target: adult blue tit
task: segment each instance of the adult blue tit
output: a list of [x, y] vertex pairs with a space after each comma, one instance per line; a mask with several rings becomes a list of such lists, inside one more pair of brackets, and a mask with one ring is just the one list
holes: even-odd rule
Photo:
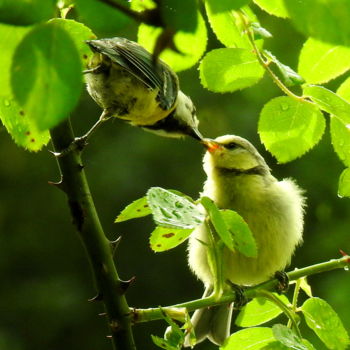
[[[206, 139], [202, 141], [207, 150], [204, 157], [204, 169], [207, 176], [202, 195], [211, 198], [220, 209], [232, 209], [242, 216], [249, 226], [254, 236], [257, 246], [257, 258], [247, 257], [237, 250], [233, 252], [226, 247], [223, 251], [222, 262], [223, 280], [234, 284], [246, 286], [258, 284], [270, 278], [278, 271], [282, 271], [290, 262], [295, 249], [302, 241], [304, 206], [305, 201], [303, 192], [293, 180], [289, 179], [278, 181], [272, 174], [264, 159], [252, 144], [245, 139], [234, 135], [220, 136], [214, 140]], [[207, 337], [215, 344], [221, 345], [229, 335], [232, 310], [232, 306], [225, 305], [198, 310], [191, 316], [198, 343]], [[189, 242], [189, 266], [195, 274], [205, 284], [205, 296], [209, 295], [213, 289], [214, 279], [207, 259], [207, 248], [209, 241], [208, 225], [202, 224], [191, 234]]]
[[94, 53], [85, 72], [88, 93], [104, 111], [104, 116], [112, 116], [125, 120], [131, 124], [162, 136], [177, 137], [188, 135], [196, 139], [201, 139], [202, 137], [198, 130], [198, 122], [195, 107], [190, 98], [180, 91], [178, 78], [171, 68], [160, 59], [154, 60], [153, 55], [136, 43], [124, 38], [117, 37], [113, 38], [86, 41]]

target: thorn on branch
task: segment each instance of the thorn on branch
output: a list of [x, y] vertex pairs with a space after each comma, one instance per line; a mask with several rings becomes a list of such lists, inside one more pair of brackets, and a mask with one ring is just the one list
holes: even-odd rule
[[117, 249], [119, 245], [122, 238], [122, 236], [119, 236], [118, 238], [112, 241], [110, 241], [110, 244], [112, 248], [112, 255], [114, 256]]
[[87, 300], [90, 302], [101, 301], [103, 300], [103, 296], [102, 293], [99, 292], [97, 295]]
[[127, 290], [130, 286], [136, 279], [136, 276], [133, 276], [132, 278], [126, 281], [124, 281], [120, 280], [120, 293], [121, 295], [125, 294]]
[[60, 181], [56, 182], [52, 181], [48, 181], [48, 184], [54, 186], [65, 193], [67, 193], [66, 187], [64, 181], [63, 182], [63, 178], [62, 175]]

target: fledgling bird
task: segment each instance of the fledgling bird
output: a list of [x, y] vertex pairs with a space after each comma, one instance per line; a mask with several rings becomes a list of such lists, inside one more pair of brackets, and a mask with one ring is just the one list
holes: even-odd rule
[[[268, 166], [265, 161], [252, 144], [243, 138], [232, 135], [225, 135], [212, 140], [205, 138], [202, 142], [207, 150], [203, 162], [207, 178], [202, 195], [211, 198], [220, 209], [231, 209], [240, 214], [250, 227], [256, 241], [258, 251], [257, 258], [249, 258], [237, 251], [233, 252], [225, 247], [222, 259], [224, 280], [239, 285], [252, 285], [260, 283], [272, 277], [275, 272], [283, 270], [289, 264], [296, 246], [302, 242], [304, 206], [305, 201], [303, 192], [293, 180], [287, 179], [280, 181], [273, 177]], [[192, 317], [192, 320], [198, 343], [208, 337], [214, 344], [221, 345], [229, 335], [231, 322], [232, 306], [225, 305], [216, 307], [197, 310]], [[205, 285], [205, 296], [209, 296], [213, 288], [213, 277], [208, 263], [207, 254], [208, 231], [206, 225], [202, 224], [191, 234], [189, 242], [189, 265], [192, 270]]]
[[136, 43], [125, 38], [115, 37], [114, 38], [86, 41], [94, 54], [88, 65], [88, 69], [84, 71], [89, 94], [104, 111], [103, 118], [116, 117], [125, 120], [131, 124], [160, 135], [170, 137], [179, 137], [188, 135], [200, 141], [202, 137], [198, 130], [198, 122], [195, 107], [190, 98], [180, 90], [178, 78], [174, 71], [160, 59], [154, 60], [152, 54]]

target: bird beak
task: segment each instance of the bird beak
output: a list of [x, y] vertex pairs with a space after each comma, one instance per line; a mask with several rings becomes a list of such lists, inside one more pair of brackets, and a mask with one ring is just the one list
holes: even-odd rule
[[202, 138], [201, 142], [207, 150], [211, 153], [217, 150], [218, 149], [222, 148], [221, 144], [219, 143], [214, 140], [207, 138], [203, 139]]

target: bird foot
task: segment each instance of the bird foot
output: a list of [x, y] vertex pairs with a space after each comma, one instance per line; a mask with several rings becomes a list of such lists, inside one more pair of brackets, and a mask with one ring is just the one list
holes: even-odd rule
[[289, 288], [289, 279], [287, 274], [283, 271], [277, 271], [274, 276], [278, 281], [279, 282], [276, 288], [279, 295], [287, 292]]

